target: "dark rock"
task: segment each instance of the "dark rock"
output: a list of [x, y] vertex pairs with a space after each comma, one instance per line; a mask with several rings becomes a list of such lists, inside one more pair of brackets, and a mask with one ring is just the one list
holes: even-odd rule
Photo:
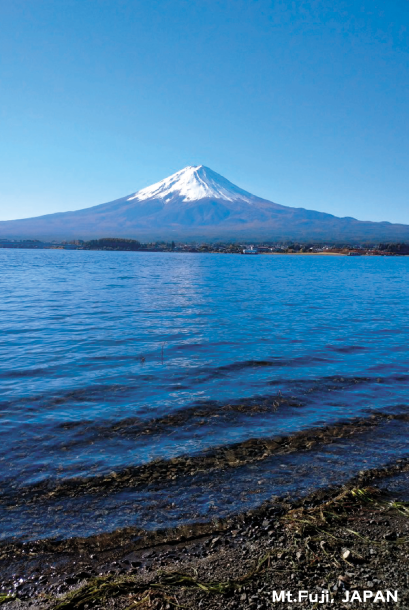
[[396, 533], [397, 532], [389, 532], [385, 534], [384, 535], [384, 539], [387, 541], [395, 541], [398, 537]]
[[90, 572], [86, 571], [82, 571], [78, 573], [74, 576], [79, 580], [88, 579], [92, 577], [92, 575]]

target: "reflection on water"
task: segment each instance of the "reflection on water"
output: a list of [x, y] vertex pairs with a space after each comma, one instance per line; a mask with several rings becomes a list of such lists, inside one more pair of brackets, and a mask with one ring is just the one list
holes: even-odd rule
[[[408, 404], [409, 374], [408, 340], [409, 258], [266, 256], [204, 255], [109, 252], [0, 250], [0, 423], [0, 482], [5, 489], [76, 476], [91, 476], [182, 454], [194, 455], [214, 447], [326, 425], [373, 411], [400, 410]], [[313, 468], [313, 453], [297, 457], [300, 466], [288, 472], [286, 485], [281, 478], [267, 477], [264, 488], [251, 496], [258, 501], [270, 495], [320, 484], [320, 468]], [[139, 490], [137, 501], [128, 490], [127, 500], [108, 495], [97, 500], [106, 514], [101, 529], [138, 522], [134, 506], [153, 506]], [[16, 510], [4, 526], [4, 536], [9, 537], [11, 524], [22, 534], [37, 522], [36, 534], [44, 536], [52, 527], [41, 514], [30, 517], [32, 508], [26, 515]], [[188, 480], [171, 488], [192, 518], [201, 501]], [[405, 429], [396, 427], [393, 450], [377, 457], [368, 450], [367, 463], [406, 454]], [[87, 532], [67, 516], [73, 505], [53, 529], [55, 535]], [[366, 445], [363, 441], [360, 458], [340, 447], [348, 471], [358, 468]], [[236, 471], [228, 485], [234, 485], [239, 499], [249, 482]], [[173, 519], [170, 513], [162, 519], [159, 508], [149, 511], [148, 527]], [[121, 519], [116, 512], [129, 501], [133, 502], [131, 516]], [[157, 506], [166, 501], [169, 490], [157, 490]], [[223, 482], [219, 473], [212, 483], [222, 492]], [[258, 465], [254, 476], [261, 477], [267, 462]], [[307, 479], [299, 470], [303, 459], [309, 472]], [[182, 518], [177, 510], [174, 519]]]

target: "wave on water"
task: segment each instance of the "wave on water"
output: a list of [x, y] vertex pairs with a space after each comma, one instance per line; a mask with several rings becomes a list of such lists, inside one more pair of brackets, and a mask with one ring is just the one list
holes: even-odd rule
[[222, 516], [254, 506], [275, 495], [307, 493], [311, 489], [347, 479], [355, 472], [407, 457], [409, 377], [408, 339], [409, 260], [350, 260], [346, 257], [255, 257], [251, 264], [245, 257], [181, 256], [154, 254], [67, 252], [14, 251], [0, 252], [0, 284], [7, 286], [0, 308], [0, 421], [0, 519], [2, 540], [84, 536], [132, 526], [149, 529]]
[[382, 467], [397, 460], [409, 460], [409, 450], [406, 439], [409, 433], [409, 408], [397, 414], [376, 414], [369, 418], [339, 424], [335, 426], [301, 432], [290, 437], [277, 437], [270, 439], [253, 439], [241, 444], [223, 447], [198, 456], [183, 456], [170, 460], [161, 460], [137, 467], [131, 467], [105, 475], [59, 480], [48, 479], [36, 485], [18, 488], [10, 481], [4, 486], [0, 506], [1, 540], [16, 540], [93, 535], [126, 527], [150, 529], [177, 526], [186, 523], [209, 520], [215, 516], [224, 517], [256, 506], [275, 495], [297, 497], [308, 494], [316, 488], [342, 484], [362, 470]]

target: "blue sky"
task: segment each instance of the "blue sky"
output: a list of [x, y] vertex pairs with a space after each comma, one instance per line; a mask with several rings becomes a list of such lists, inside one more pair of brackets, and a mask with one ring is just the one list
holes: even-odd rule
[[163, 178], [187, 165], [205, 164], [243, 188], [278, 203], [364, 219], [409, 223], [409, 3], [405, 0], [321, 1], [209, 0], [0, 0], [0, 220], [4, 220], [88, 207], [126, 195]]

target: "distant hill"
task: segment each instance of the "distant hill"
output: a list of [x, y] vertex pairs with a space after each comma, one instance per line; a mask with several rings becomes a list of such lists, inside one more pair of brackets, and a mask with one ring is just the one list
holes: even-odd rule
[[0, 237], [7, 238], [66, 239], [88, 239], [109, 236], [143, 239], [215, 240], [234, 239], [283, 241], [287, 240], [341, 242], [384, 241], [392, 242], [409, 240], [409, 225], [362, 221], [349, 217], [339, 218], [329, 214], [298, 208], [286, 207], [258, 197], [238, 187], [206, 166], [187, 167], [160, 182], [117, 200], [77, 211], [51, 214], [27, 219], [0, 222]]

